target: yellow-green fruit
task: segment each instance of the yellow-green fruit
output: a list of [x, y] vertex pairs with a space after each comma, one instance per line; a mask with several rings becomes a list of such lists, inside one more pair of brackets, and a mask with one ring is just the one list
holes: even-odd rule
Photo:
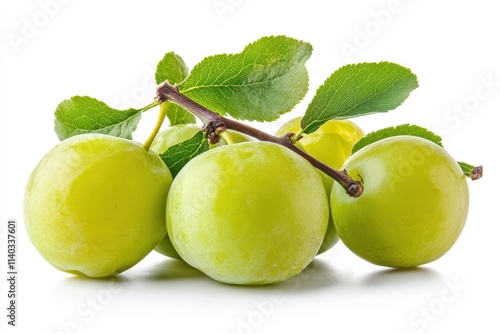
[[[159, 154], [163, 153], [170, 147], [192, 138], [196, 133], [200, 131], [200, 126], [193, 124], [181, 124], [169, 127], [165, 130], [161, 131], [155, 138], [151, 146], [151, 149]], [[181, 258], [173, 246], [168, 235], [168, 233], [157, 246], [155, 250], [161, 254], [176, 259], [181, 259]], [[239, 132], [227, 130], [225, 136], [230, 140], [232, 144], [242, 142], [254, 140], [253, 139]], [[221, 146], [226, 144], [225, 139], [221, 138], [220, 142], [209, 147], [211, 148]]]
[[165, 210], [166, 199], [172, 180], [169, 170], [156, 153], [147, 151], [137, 143], [116, 137], [98, 134], [86, 134], [72, 137], [60, 143], [44, 156], [30, 176], [25, 193], [24, 206], [25, 221], [28, 234], [33, 244], [40, 254], [53, 266], [65, 272], [93, 277], [105, 277], [115, 275], [133, 266], [153, 250], [166, 233]]
[[324, 238], [328, 221], [328, 201], [321, 179], [315, 169], [306, 160], [283, 146], [271, 143], [254, 141], [218, 147], [201, 154], [185, 165], [173, 182], [167, 201], [167, 222], [168, 232], [175, 248], [186, 262], [218, 281], [235, 284], [265, 284], [283, 281], [299, 273], [313, 260]]
[[441, 147], [425, 139], [409, 136], [398, 136], [381, 140], [365, 147], [354, 154], [347, 160], [344, 166], [353, 178], [361, 181], [364, 186], [364, 193], [358, 198], [351, 198], [339, 184], [334, 185], [331, 196], [331, 208], [339, 235], [344, 244], [355, 253], [370, 262], [384, 266], [403, 268], [413, 267], [433, 261], [445, 254], [457, 240], [466, 222], [469, 204], [469, 193], [466, 177], [457, 162]]
[[[351, 121], [347, 120], [330, 120], [325, 123], [317, 130], [310, 134], [304, 134], [297, 144], [309, 154], [329, 166], [335, 169], [340, 169], [343, 164], [350, 155], [354, 144], [365, 135], [361, 128]], [[320, 254], [326, 251], [335, 245], [339, 239], [332, 217], [330, 216], [328, 228], [322, 245], [318, 253]], [[277, 131], [276, 135], [281, 136], [287, 133], [295, 133], [299, 132], [301, 128], [300, 123], [302, 118], [298, 117], [291, 120], [286, 123]], [[333, 179], [322, 172], [318, 171], [321, 176], [328, 195], [330, 194], [333, 184]]]

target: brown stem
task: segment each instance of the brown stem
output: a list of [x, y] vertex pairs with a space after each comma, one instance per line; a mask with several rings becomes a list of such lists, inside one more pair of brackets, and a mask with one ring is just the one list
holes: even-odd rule
[[240, 122], [222, 116], [206, 108], [179, 92], [177, 88], [165, 82], [158, 86], [157, 91], [157, 99], [159, 103], [170, 101], [179, 105], [190, 112], [197, 117], [203, 122], [205, 131], [211, 143], [215, 143], [219, 141], [219, 133], [228, 129], [237, 131], [248, 135], [262, 141], [273, 142], [288, 148], [305, 158], [315, 167], [331, 177], [341, 185], [349, 195], [356, 198], [362, 194], [363, 190], [363, 185], [358, 181], [353, 180], [345, 171], [338, 171], [332, 168], [311, 156], [293, 144], [291, 138], [294, 134], [288, 134], [281, 137], [277, 137]]
[[477, 166], [472, 169], [470, 174], [471, 176], [471, 180], [476, 180], [480, 179], [483, 175], [483, 166], [481, 165], [482, 166]]

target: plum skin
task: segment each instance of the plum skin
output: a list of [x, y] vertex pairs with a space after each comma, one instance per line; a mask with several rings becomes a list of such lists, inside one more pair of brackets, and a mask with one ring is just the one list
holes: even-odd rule
[[466, 177], [457, 162], [441, 147], [428, 140], [412, 136], [397, 136], [378, 141], [363, 148], [351, 156], [344, 165], [350, 176], [363, 182], [365, 192], [358, 198], [350, 198], [340, 186], [334, 185], [331, 196], [331, 210], [340, 238], [347, 247], [362, 258], [377, 265], [399, 268], [410, 268], [434, 261], [444, 255], [453, 245], [459, 237], [467, 219], [469, 204], [469, 192]]
[[276, 283], [287, 279], [299, 273], [311, 262], [320, 247], [326, 231], [329, 213], [327, 197], [319, 174], [306, 160], [288, 149], [277, 144], [265, 142], [246, 142], [212, 149], [191, 160], [174, 179], [167, 201], [167, 223], [168, 233], [175, 248], [185, 261], [214, 279], [226, 283], [252, 285]]
[[115, 275], [132, 267], [152, 251], [166, 234], [165, 205], [172, 178], [168, 168], [155, 152], [147, 151], [138, 144], [129, 140], [100, 134], [85, 134], [72, 137], [61, 142], [43, 157], [30, 176], [25, 192], [24, 203], [25, 225], [31, 241], [37, 250], [51, 265], [65, 272], [92, 277], [106, 277]]

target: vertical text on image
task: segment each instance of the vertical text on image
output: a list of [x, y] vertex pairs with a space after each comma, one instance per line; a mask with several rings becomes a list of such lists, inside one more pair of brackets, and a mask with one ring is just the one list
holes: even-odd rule
[[18, 287], [17, 285], [18, 277], [17, 264], [18, 266], [17, 255], [17, 241], [16, 237], [17, 233], [17, 222], [13, 219], [9, 219], [7, 225], [7, 270], [6, 274], [7, 288], [7, 295], [8, 301], [6, 309], [7, 313], [7, 323], [11, 326], [16, 326], [18, 309], [17, 302]]

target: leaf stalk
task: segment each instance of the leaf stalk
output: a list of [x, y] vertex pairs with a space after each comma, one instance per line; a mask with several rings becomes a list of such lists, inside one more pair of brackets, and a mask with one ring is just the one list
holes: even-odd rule
[[[154, 128], [149, 136], [143, 144], [143, 148], [147, 151], [149, 151], [151, 145], [159, 131], [163, 123], [167, 113], [167, 103], [161, 103], [160, 106], [160, 110], [157, 122]], [[158, 104], [156, 101], [154, 105]]]

